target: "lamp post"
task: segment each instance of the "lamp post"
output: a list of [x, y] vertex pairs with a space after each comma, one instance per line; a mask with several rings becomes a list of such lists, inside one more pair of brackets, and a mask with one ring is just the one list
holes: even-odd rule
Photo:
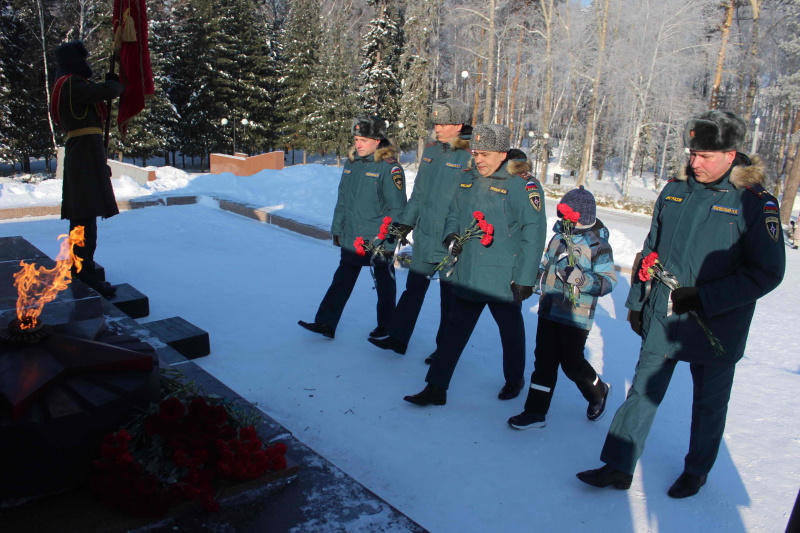
[[[232, 131], [233, 139], [233, 147], [232, 154], [236, 152], [235, 145], [236, 139], [236, 135], [235, 120], [230, 122], [232, 125], [233, 133]], [[223, 127], [227, 125], [230, 121], [226, 118], [222, 118], [220, 122]]]
[[463, 70], [461, 73], [461, 77], [463, 81], [462, 86], [462, 99], [465, 100], [466, 98], [466, 86], [467, 80], [469, 76], [469, 72], [467, 70]]
[[246, 151], [245, 140], [244, 142], [246, 131], [246, 127], [248, 126], [249, 122], [247, 118], [243, 118], [241, 119], [242, 131], [242, 141], [243, 149], [246, 153], [247, 149]]

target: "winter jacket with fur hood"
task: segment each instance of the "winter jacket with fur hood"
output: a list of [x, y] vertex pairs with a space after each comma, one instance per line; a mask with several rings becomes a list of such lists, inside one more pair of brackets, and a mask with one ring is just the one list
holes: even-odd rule
[[468, 175], [465, 171], [471, 158], [469, 151], [469, 140], [457, 137], [447, 144], [436, 141], [429, 144], [423, 151], [420, 168], [415, 180], [412, 194], [399, 222], [413, 227], [413, 251], [411, 269], [425, 275], [432, 275], [435, 267], [448, 253], [442, 242], [444, 238], [444, 225], [453, 196], [455, 192]]
[[514, 299], [510, 283], [531, 287], [535, 285], [546, 237], [546, 220], [544, 204], [544, 194], [540, 183], [530, 173], [530, 164], [520, 160], [513, 160], [503, 164], [495, 173], [487, 177], [480, 175], [476, 169], [471, 169], [467, 180], [459, 186], [450, 208], [443, 234], [462, 234], [474, 221], [474, 212], [479, 211], [483, 213], [487, 222], [494, 226], [494, 238], [488, 246], [484, 246], [477, 238], [470, 239], [464, 244], [453, 273], [453, 289], [456, 296], [471, 301], [512, 303]]
[[567, 237], [563, 232], [562, 220], [557, 220], [553, 228], [555, 234], [550, 241], [539, 269], [541, 276], [541, 294], [538, 314], [543, 318], [566, 325], [587, 330], [591, 329], [598, 297], [611, 293], [617, 282], [612, 250], [608, 241], [609, 231], [599, 219], [590, 227], [583, 229], [577, 228], [573, 230], [572, 241], [576, 259], [576, 266], [583, 273], [575, 307], [564, 294], [566, 283], [559, 274], [569, 265], [565, 246]]
[[706, 184], [696, 181], [689, 166], [681, 178], [667, 183], [656, 201], [650, 231], [644, 244], [643, 257], [655, 251], [662, 266], [676, 276], [681, 286], [697, 288], [703, 309], [698, 314], [723, 346], [725, 353], [719, 357], [690, 313], [676, 315], [669, 310], [670, 290], [658, 281], [642, 282], [634, 271], [626, 307], [641, 312], [643, 341], [642, 349], [674, 359], [707, 364], [729, 364], [738, 361], [743, 355], [756, 301], [779, 285], [784, 275], [785, 255], [777, 200], [763, 188], [765, 176], [761, 159], [738, 153], [729, 172], [714, 183]]
[[354, 241], [359, 236], [371, 241], [377, 236], [384, 217], [389, 216], [394, 220], [402, 214], [406, 204], [406, 193], [404, 172], [396, 157], [398, 150], [384, 142], [373, 154], [361, 157], [353, 150], [344, 167], [338, 190], [338, 195], [331, 230], [332, 236], [339, 236], [341, 246], [346, 250], [355, 253]]

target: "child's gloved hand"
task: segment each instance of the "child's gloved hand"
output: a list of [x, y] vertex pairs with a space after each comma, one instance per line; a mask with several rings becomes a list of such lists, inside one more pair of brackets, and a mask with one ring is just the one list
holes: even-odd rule
[[583, 287], [587, 282], [587, 278], [578, 265], [558, 269], [557, 273], [562, 280], [567, 283], [579, 287]]

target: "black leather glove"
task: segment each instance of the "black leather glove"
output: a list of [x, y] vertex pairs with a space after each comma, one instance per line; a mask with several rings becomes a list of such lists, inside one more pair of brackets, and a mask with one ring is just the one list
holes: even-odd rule
[[111, 72], [107, 72], [105, 75], [105, 80], [107, 81], [111, 81], [120, 82], [120, 80], [119, 76], [115, 73]]
[[413, 227], [408, 225], [394, 222], [390, 225], [394, 228], [394, 230], [400, 234], [400, 245], [408, 245], [409, 241], [406, 238], [413, 228]]
[[558, 270], [558, 274], [564, 282], [579, 287], [583, 286], [587, 283], [587, 279], [578, 265], [574, 266], [569, 266]]
[[334, 246], [341, 247], [340, 238], [341, 237], [337, 235], [333, 235], [332, 238], [332, 239]]
[[641, 311], [635, 311], [631, 310], [629, 318], [631, 328], [637, 335], [641, 336], [642, 334], [641, 330], [642, 326], [641, 319]]
[[453, 256], [457, 256], [461, 253], [462, 249], [462, 244], [458, 242], [459, 234], [451, 233], [445, 238], [444, 243], [445, 247], [449, 249], [451, 244], [453, 245], [452, 248], [451, 253]]
[[511, 286], [512, 294], [514, 295], [514, 299], [516, 303], [520, 303], [525, 300], [529, 298], [533, 294], [534, 290], [532, 286], [520, 285], [513, 282], [512, 281]]
[[671, 299], [673, 304], [672, 309], [674, 313], [680, 315], [692, 311], [702, 311], [702, 304], [696, 287], [682, 287], [676, 289], [671, 292]]

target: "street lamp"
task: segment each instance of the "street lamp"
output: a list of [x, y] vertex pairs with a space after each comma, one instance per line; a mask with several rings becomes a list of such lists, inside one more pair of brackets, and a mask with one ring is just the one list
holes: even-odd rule
[[466, 86], [467, 80], [469, 76], [469, 72], [467, 70], [463, 70], [461, 73], [461, 77], [463, 81], [462, 86], [462, 99], [466, 99]]
[[[235, 146], [236, 136], [235, 121], [230, 122], [232, 124], [233, 134], [233, 149], [232, 153], [236, 153]], [[226, 118], [221, 118], [220, 122], [223, 127], [227, 125], [229, 122], [230, 121]]]
[[242, 132], [243, 142], [243, 149], [246, 153], [246, 147], [244, 147], [244, 136], [246, 133], [246, 126], [248, 126], [249, 122], [247, 118], [242, 118], [241, 121], [242, 128], [243, 134]]

